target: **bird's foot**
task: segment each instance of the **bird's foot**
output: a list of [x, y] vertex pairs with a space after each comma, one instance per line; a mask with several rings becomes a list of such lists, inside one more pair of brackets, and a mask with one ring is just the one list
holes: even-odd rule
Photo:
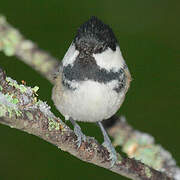
[[109, 153], [109, 160], [111, 160], [111, 164], [110, 168], [112, 168], [116, 162], [117, 160], [117, 156], [115, 148], [114, 148], [108, 135], [101, 122], [96, 123], [98, 124], [103, 134], [104, 138], [104, 143], [102, 145], [107, 148], [107, 149]]
[[76, 123], [74, 126], [74, 133], [75, 133], [77, 137], [77, 141], [76, 139], [78, 149], [79, 149], [82, 143], [83, 140], [85, 142], [86, 141], [86, 137], [82, 132], [80, 126]]
[[117, 156], [116, 151], [111, 142], [109, 141], [104, 141], [102, 145], [107, 148], [107, 149], [109, 153], [109, 160], [111, 160], [111, 164], [110, 168], [112, 168], [116, 162], [117, 160]]

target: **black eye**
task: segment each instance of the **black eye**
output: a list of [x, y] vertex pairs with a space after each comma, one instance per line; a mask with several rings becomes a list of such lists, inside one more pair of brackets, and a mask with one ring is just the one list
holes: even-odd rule
[[94, 53], [100, 53], [104, 51], [104, 46], [103, 45], [99, 45], [94, 48]]
[[103, 47], [100, 47], [99, 50], [101, 53], [103, 51]]

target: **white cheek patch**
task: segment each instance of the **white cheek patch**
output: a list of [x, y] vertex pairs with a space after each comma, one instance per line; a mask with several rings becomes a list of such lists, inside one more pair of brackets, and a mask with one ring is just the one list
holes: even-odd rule
[[98, 54], [93, 54], [94, 59], [95, 58], [97, 65], [98, 65], [102, 68], [104, 68], [109, 71], [112, 70], [116, 72], [120, 69], [118, 68], [120, 68], [124, 67], [125, 63], [125, 62], [122, 56], [119, 46], [117, 46], [115, 51], [114, 51], [109, 48], [103, 52]]
[[77, 59], [75, 58], [79, 55], [79, 51], [76, 50], [74, 44], [72, 43], [69, 48], [64, 57], [62, 61], [64, 67], [65, 66], [66, 66], [70, 64], [71, 65], [73, 65], [73, 62]]

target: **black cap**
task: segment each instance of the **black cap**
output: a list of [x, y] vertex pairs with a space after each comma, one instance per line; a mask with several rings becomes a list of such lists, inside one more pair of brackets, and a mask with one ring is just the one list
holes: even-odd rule
[[109, 46], [114, 52], [116, 49], [117, 40], [111, 28], [96, 17], [94, 16], [92, 16], [88, 21], [81, 25], [77, 32], [77, 33], [74, 40], [75, 46], [77, 50], [82, 51], [89, 54], [94, 53], [100, 53], [106, 50]]

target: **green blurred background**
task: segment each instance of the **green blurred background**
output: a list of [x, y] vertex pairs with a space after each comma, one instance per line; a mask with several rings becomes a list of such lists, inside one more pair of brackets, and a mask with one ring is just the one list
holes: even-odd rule
[[[53, 0], [0, 0], [0, 13], [5, 15], [10, 23], [20, 30], [27, 38], [37, 43], [40, 47], [59, 59], [62, 59], [75, 34], [77, 28], [92, 15], [97, 16], [112, 27], [119, 41], [122, 52], [131, 72], [133, 79], [131, 86], [126, 99], [122, 107], [118, 113], [125, 115], [129, 123], [135, 128], [153, 135], [158, 143], [170, 151], [180, 166], [180, 124], [179, 117], [180, 65], [180, 50], [179, 46], [180, 42], [180, 0], [151, 0], [147, 1], [141, 0], [134, 1], [130, 0], [125, 1], [121, 0], [112, 1], [108, 0], [100, 1], [96, 0], [86, 1], [81, 0], [77, 1]], [[89, 180], [122, 179], [126, 179], [109, 171], [91, 164], [84, 163], [65, 152], [63, 152], [54, 146], [36, 137], [2, 125], [0, 125], [0, 180], [19, 180], [23, 179], [30, 180], [39, 180], [84, 179]], [[0, 66], [4, 68], [9, 76], [19, 81], [25, 80], [29, 86], [37, 85], [40, 87], [39, 94], [39, 98], [47, 102], [53, 107], [52, 111], [58, 115], [51, 100], [51, 93], [52, 85], [36, 72], [14, 57], [7, 57], [0, 51]], [[94, 136], [102, 143], [102, 138], [100, 130], [94, 124], [81, 123], [82, 128], [86, 135]]]

